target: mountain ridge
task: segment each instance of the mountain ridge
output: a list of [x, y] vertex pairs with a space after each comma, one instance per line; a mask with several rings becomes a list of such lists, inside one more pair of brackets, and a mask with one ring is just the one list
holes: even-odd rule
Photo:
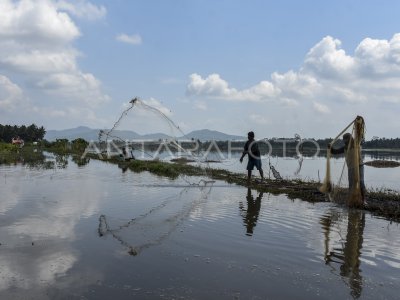
[[[59, 130], [48, 130], [45, 135], [44, 139], [51, 141], [58, 139], [64, 139], [73, 140], [78, 138], [82, 138], [88, 141], [94, 141], [98, 140], [98, 135], [101, 129], [95, 129], [85, 126], [78, 126], [78, 127]], [[194, 139], [202, 141], [213, 140], [223, 141], [228, 140], [245, 140], [245, 136], [231, 135], [219, 131], [206, 129], [202, 129], [200, 130], [195, 130], [183, 136], [174, 138], [181, 139]], [[123, 140], [131, 140], [135, 139], [148, 140], [155, 140], [173, 138], [164, 133], [140, 134], [134, 131], [126, 130], [115, 130], [112, 135], [120, 138]]]

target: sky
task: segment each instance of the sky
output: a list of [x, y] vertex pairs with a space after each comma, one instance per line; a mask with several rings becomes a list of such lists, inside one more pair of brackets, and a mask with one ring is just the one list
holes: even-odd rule
[[160, 132], [170, 134], [174, 129], [164, 116], [168, 117], [185, 133], [195, 130], [208, 129], [244, 136], [251, 130], [260, 138], [303, 136], [321, 138], [334, 137], [358, 115], [364, 116], [366, 124], [366, 139], [400, 137], [400, 1], [339, 0], [335, 1], [203, 0], [92, 0], [24, 0], [20, 1], [0, 0], [0, 124], [28, 125], [34, 123], [47, 129], [63, 129], [85, 126], [93, 128], [111, 128], [132, 99], [137, 96], [143, 103], [159, 110], [162, 115], [139, 105], [129, 111], [118, 125], [118, 129], [132, 130], [142, 134]]

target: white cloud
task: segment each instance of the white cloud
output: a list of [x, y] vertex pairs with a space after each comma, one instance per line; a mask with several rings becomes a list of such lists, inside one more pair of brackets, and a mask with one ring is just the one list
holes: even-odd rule
[[312, 71], [317, 78], [335, 78], [336, 80], [340, 80], [352, 74], [355, 65], [354, 58], [347, 55], [343, 49], [340, 49], [341, 43], [338, 39], [334, 39], [329, 36], [327, 36], [314, 46], [308, 53], [305, 59], [304, 67], [308, 72]]
[[200, 75], [196, 74], [190, 74], [190, 82], [187, 88], [188, 93], [191, 95], [201, 95], [210, 96], [208, 95], [219, 97], [227, 96], [236, 90], [230, 90], [227, 82], [220, 78], [219, 74], [213, 74], [209, 75], [205, 80]]
[[24, 48], [28, 49], [32, 47], [36, 48], [41, 47], [45, 48], [63, 45], [72, 41], [80, 35], [79, 30], [66, 13], [57, 11], [55, 6], [49, 1], [42, 0], [34, 1], [30, 0], [20, 1], [2, 0], [0, 3], [0, 38], [4, 41], [10, 41], [18, 46], [18, 48]]
[[241, 90], [237, 90], [217, 74], [212, 74], [204, 78], [195, 73], [190, 75], [187, 87], [187, 95], [194, 97], [200, 97], [230, 101], [233, 100], [238, 101], [273, 102], [283, 104], [302, 104], [322, 112], [327, 110], [328, 105], [320, 103], [319, 99], [334, 103], [347, 103], [400, 102], [400, 74], [400, 34], [395, 34], [391, 40], [376, 40], [369, 38], [364, 39], [357, 48], [354, 56], [347, 55], [341, 47], [341, 42], [329, 36], [324, 38], [311, 49], [306, 56], [302, 67], [297, 71], [291, 70], [282, 74], [276, 72], [272, 73], [270, 81], [264, 80], [254, 86]]
[[131, 35], [124, 34], [120, 34], [116, 36], [116, 40], [122, 42], [134, 45], [138, 45], [142, 44], [142, 40], [141, 36], [137, 34]]
[[400, 34], [395, 34], [391, 40], [376, 40], [369, 38], [363, 40], [356, 49], [355, 56], [359, 65], [360, 71], [364, 77], [368, 78], [380, 79], [390, 77], [398, 77], [400, 72]]
[[231, 88], [227, 82], [221, 78], [219, 74], [212, 74], [204, 79], [198, 74], [195, 73], [190, 75], [190, 81], [187, 87], [187, 94], [190, 95], [212, 97], [219, 99], [233, 101], [252, 101], [256, 102], [264, 100], [269, 100], [278, 95], [280, 91], [274, 87], [269, 81], [263, 81], [251, 88], [240, 91], [234, 88]]
[[[11, 98], [16, 104], [16, 96], [29, 95], [29, 105], [19, 108], [21, 116], [24, 111], [32, 110], [43, 116], [42, 112], [47, 112], [46, 118], [65, 116], [71, 119], [82, 116], [82, 111], [87, 115], [93, 115], [98, 106], [106, 102], [111, 98], [102, 92], [101, 82], [92, 74], [81, 70], [77, 62], [80, 52], [74, 47], [73, 43], [81, 34], [78, 28], [69, 16], [71, 14], [93, 20], [105, 15], [105, 8], [101, 6], [96, 6], [87, 1], [79, 0], [69, 2], [65, 1], [34, 0], [13, 1], [5, 0], [0, 2], [0, 67], [4, 74], [12, 74], [9, 79], [18, 82], [19, 94], [15, 88], [11, 94], [10, 83], [7, 84], [10, 97], [2, 99], [2, 105], [11, 108]], [[80, 106], [76, 115], [68, 114], [71, 106]], [[6, 83], [2, 78], [3, 91]]]
[[325, 114], [329, 114], [330, 112], [330, 111], [329, 107], [321, 103], [319, 103], [315, 101], [313, 102], [313, 106], [316, 112]]
[[[246, 107], [242, 110], [254, 124], [259, 124], [258, 130], [271, 130], [284, 132], [288, 127], [298, 126], [297, 130], [318, 131], [323, 131], [322, 123], [326, 126], [335, 126], [330, 120], [326, 120], [326, 115], [338, 111], [342, 112], [336, 118], [336, 123], [347, 123], [358, 114], [364, 115], [368, 119], [376, 119], [377, 112], [392, 116], [396, 115], [393, 104], [400, 104], [400, 33], [387, 40], [367, 38], [361, 41], [355, 50], [353, 55], [348, 54], [342, 47], [341, 41], [328, 36], [312, 47], [305, 57], [302, 66], [297, 70], [290, 70], [284, 73], [273, 72], [269, 80], [262, 79], [258, 84], [242, 89], [237, 89], [219, 75], [215, 73], [204, 77], [196, 73], [191, 74], [187, 86], [187, 95], [191, 97], [194, 105], [201, 99], [207, 103], [217, 100], [223, 105], [228, 102], [236, 101], [238, 110], [241, 102], [246, 102]], [[385, 131], [394, 131], [389, 126], [375, 125], [376, 132]], [[258, 117], [264, 115], [269, 116], [269, 124]], [[279, 129], [275, 128], [272, 124], [279, 124]], [[226, 112], [226, 118], [233, 117]]]
[[273, 85], [281, 91], [281, 96], [286, 97], [298, 98], [301, 97], [309, 97], [321, 90], [321, 85], [316, 78], [307, 74], [301, 73], [297, 73], [291, 70], [284, 74], [280, 74], [276, 72], [271, 75]]
[[69, 49], [58, 51], [53, 51], [33, 49], [26, 51], [19, 51], [15, 53], [10, 53], [2, 58], [0, 58], [0, 62], [5, 66], [16, 71], [34, 73], [50, 73], [64, 71], [75, 72], [79, 69], [76, 63], [77, 52], [73, 49]]
[[105, 7], [101, 5], [102, 6], [97, 6], [85, 0], [71, 0], [67, 1], [61, 0], [55, 3], [56, 7], [61, 10], [66, 11], [79, 18], [90, 20], [96, 20], [105, 17], [107, 11]]
[[44, 79], [37, 82], [37, 86], [52, 95], [58, 96], [64, 99], [74, 99], [71, 101], [79, 100], [81, 104], [82, 102], [88, 104], [93, 107], [97, 105], [102, 104], [110, 100], [109, 96], [103, 94], [100, 90], [101, 82], [90, 73], [74, 72], [72, 73], [54, 73]]
[[5, 76], [0, 74], [0, 110], [3, 112], [8, 112], [13, 110], [17, 108], [24, 100], [23, 92], [19, 86], [12, 82], [11, 81], [10, 79]]

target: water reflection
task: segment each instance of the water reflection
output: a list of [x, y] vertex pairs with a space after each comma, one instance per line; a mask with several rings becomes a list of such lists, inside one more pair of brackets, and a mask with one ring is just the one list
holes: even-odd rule
[[22, 149], [15, 153], [4, 153], [0, 154], [0, 165], [20, 165], [35, 169], [64, 169], [68, 166], [69, 158], [71, 157], [73, 162], [80, 167], [84, 166], [88, 164], [91, 158], [83, 157], [79, 155], [73, 155], [65, 154], [51, 153], [38, 149], [34, 149], [34, 151]]
[[79, 155], [72, 155], [72, 161], [79, 167], [85, 166], [90, 162], [90, 158], [88, 157], [83, 157]]
[[[69, 299], [73, 298], [104, 299], [112, 297], [122, 299], [176, 298], [213, 299], [232, 299], [232, 293], [238, 291], [242, 299], [266, 298], [277, 299], [343, 299], [348, 298], [395, 299], [399, 288], [398, 273], [400, 266], [398, 224], [388, 225], [385, 220], [365, 216], [362, 212], [334, 206], [330, 203], [311, 203], [289, 199], [284, 196], [264, 195], [254, 190], [223, 184], [196, 186], [190, 185], [181, 178], [177, 180], [164, 179], [145, 172], [138, 174], [129, 171], [122, 175], [118, 167], [93, 160], [84, 171], [69, 160], [66, 168], [59, 171], [3, 166], [0, 171], [5, 180], [0, 180], [1, 199], [0, 206], [0, 299]], [[46, 159], [55, 163], [56, 157], [46, 153]], [[121, 249], [137, 255], [133, 258], [125, 253], [121, 253]], [[58, 160], [62, 166], [64, 158], [59, 156]]]
[[[7, 180], [1, 182], [0, 227], [0, 299], [48, 299], [46, 288], [55, 285], [58, 280], [73, 268], [79, 260], [79, 256], [71, 244], [79, 239], [76, 228], [83, 218], [93, 215], [97, 208], [101, 194], [100, 190], [101, 184], [96, 178], [78, 176], [73, 169], [67, 168], [55, 176], [53, 170], [45, 170], [47, 160], [57, 167], [67, 167], [68, 161], [66, 156], [45, 157], [40, 163], [28, 168], [1, 168], [0, 172], [7, 174]], [[69, 180], [65, 180], [65, 174], [70, 174]]]
[[383, 150], [369, 151], [367, 152], [371, 159], [376, 160], [383, 160], [381, 159], [388, 160], [392, 160], [399, 161], [400, 159], [400, 152], [387, 150], [381, 149]]
[[157, 205], [149, 208], [146, 212], [136, 216], [126, 222], [122, 223], [114, 218], [103, 214], [99, 218], [98, 233], [99, 237], [106, 237], [109, 235], [116, 240], [127, 249], [127, 253], [134, 256], [138, 255], [141, 251], [150, 247], [160, 244], [172, 234], [191, 214], [196, 209], [202, 204], [206, 202], [212, 189], [213, 183], [198, 186], [198, 188], [184, 188], [178, 194], [174, 194], [166, 198]]
[[8, 165], [25, 165], [29, 167], [35, 167], [39, 165], [42, 165], [46, 160], [46, 158], [42, 151], [28, 151], [24, 149], [20, 150], [16, 151], [18, 152], [5, 153], [1, 153], [0, 156], [0, 166], [1, 164]]
[[67, 167], [68, 163], [68, 161], [69, 155], [60, 155], [56, 154], [55, 156], [55, 160], [57, 168], [60, 168], [65, 169]]
[[334, 245], [341, 244], [342, 246], [330, 248], [330, 242], [332, 227], [338, 222], [341, 217], [339, 213], [332, 210], [320, 219], [325, 239], [324, 241], [325, 251], [324, 255], [325, 263], [333, 268], [334, 271], [337, 271], [336, 266], [340, 265], [340, 276], [347, 279], [351, 292], [351, 296], [354, 298], [358, 298], [361, 296], [363, 279], [361, 273], [360, 265], [361, 263], [360, 259], [363, 240], [363, 236], [365, 225], [365, 214], [363, 211], [355, 210], [348, 210], [347, 232], [343, 242], [343, 238]]
[[261, 207], [261, 200], [263, 196], [263, 192], [260, 192], [258, 196], [254, 199], [254, 197], [250, 188], [248, 188], [246, 197], [247, 205], [247, 209], [245, 209], [243, 202], [239, 202], [239, 206], [240, 212], [243, 218], [243, 222], [245, 227], [246, 227], [246, 235], [251, 236], [253, 235], [254, 227], [256, 226], [260, 211]]

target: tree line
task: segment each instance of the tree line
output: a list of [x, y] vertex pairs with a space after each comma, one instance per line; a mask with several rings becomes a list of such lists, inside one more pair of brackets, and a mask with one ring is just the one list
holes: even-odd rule
[[32, 124], [28, 126], [24, 125], [19, 126], [15, 125], [4, 125], [0, 124], [0, 141], [5, 142], [11, 142], [12, 138], [19, 137], [26, 142], [31, 142], [41, 140], [43, 139], [46, 132], [45, 128], [43, 126], [39, 127], [35, 124]]
[[[400, 149], [400, 138], [379, 138], [375, 137], [372, 139], [363, 141], [361, 145], [362, 145], [363, 149]], [[259, 147], [262, 152], [268, 151], [270, 146], [274, 149], [280, 149], [285, 148], [289, 150], [291, 149], [295, 149], [299, 142], [298, 140], [287, 138], [275, 138], [271, 139], [268, 139], [268, 144], [262, 141], [259, 141]], [[318, 139], [312, 139], [305, 139], [301, 144], [300, 150], [315, 150], [317, 143], [321, 150], [327, 149], [328, 144], [332, 142], [332, 138]], [[216, 143], [220, 150], [228, 150], [228, 141], [217, 141]], [[245, 141], [235, 141], [230, 143], [230, 147], [237, 149], [244, 146]], [[340, 139], [335, 142], [334, 147], [340, 147], [344, 145], [342, 139]], [[206, 142], [200, 143], [203, 148], [207, 149], [212, 142], [208, 141]]]
[[365, 142], [363, 146], [365, 147], [363, 148], [369, 148], [374, 149], [378, 148], [395, 149], [399, 149], [400, 147], [400, 138], [375, 138], [373, 139]]
[[[365, 149], [400, 149], [400, 138], [382, 138], [374, 137], [370, 140], [366, 140], [361, 143], [362, 147]], [[326, 148], [326, 146], [333, 140], [331, 139], [319, 139], [315, 141], [320, 145], [321, 148]], [[337, 145], [336, 147], [340, 146], [343, 144], [342, 140], [338, 140]]]

